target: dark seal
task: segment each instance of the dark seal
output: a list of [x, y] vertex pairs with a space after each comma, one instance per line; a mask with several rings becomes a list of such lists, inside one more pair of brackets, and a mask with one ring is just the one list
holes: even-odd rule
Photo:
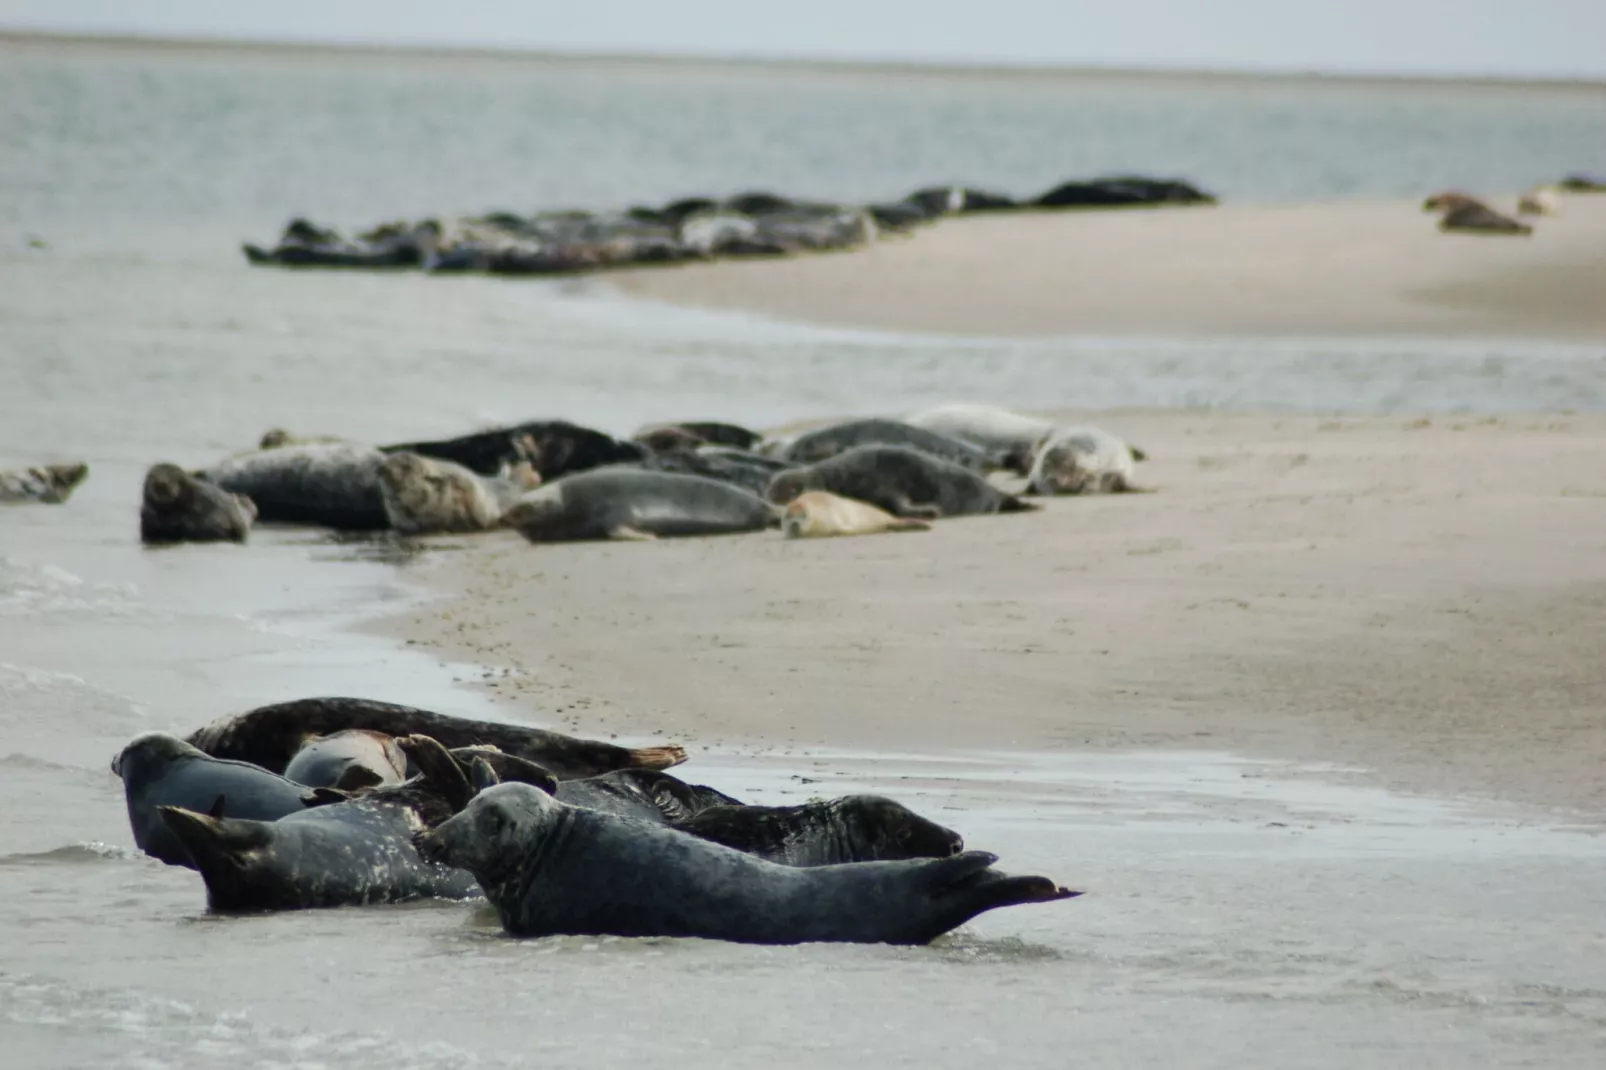
[[822, 490], [875, 505], [898, 517], [933, 519], [937, 517], [1027, 511], [1038, 507], [1000, 490], [974, 471], [911, 448], [899, 446], [860, 446], [816, 464], [781, 472], [772, 479], [767, 495], [773, 503], [786, 504], [807, 490]]
[[245, 495], [255, 504], [260, 521], [312, 524], [347, 530], [384, 530], [390, 527], [379, 482], [380, 452], [370, 447], [348, 443], [315, 443], [262, 450], [228, 458], [195, 474], [235, 494]]
[[920, 858], [945, 858], [964, 849], [960, 834], [931, 822], [889, 798], [857, 795], [787, 807], [724, 805], [708, 807], [688, 817], [672, 822], [677, 829], [776, 863], [801, 867]]
[[465, 810], [419, 837], [424, 857], [473, 872], [509, 934], [530, 937], [563, 934], [700, 937], [763, 944], [792, 944], [816, 941], [923, 944], [988, 910], [1004, 906], [1064, 899], [1078, 894], [1040, 876], [1009, 876], [991, 869], [997, 857], [976, 851], [938, 860], [874, 862], [804, 868], [777, 865], [669, 828], [565, 804], [527, 784], [503, 784], [481, 791]]
[[176, 465], [163, 463], [155, 465], [147, 472], [143, 486], [140, 519], [141, 540], [149, 544], [195, 541], [245, 541], [256, 517], [256, 509], [251, 500], [188, 474]]
[[953, 436], [894, 420], [871, 418], [844, 422], [800, 434], [786, 445], [782, 456], [794, 464], [811, 464], [837, 455], [855, 447], [877, 445], [909, 447], [982, 473], [1003, 467], [1003, 456], [992, 454], [980, 446]]
[[88, 464], [66, 464], [38, 466], [24, 469], [0, 471], [0, 502], [35, 502], [47, 504], [61, 504], [66, 502], [74, 490], [88, 475]]
[[425, 735], [450, 748], [488, 744], [542, 766], [560, 779], [591, 776], [617, 769], [638, 768], [658, 769], [676, 765], [687, 758], [683, 747], [670, 745], [631, 749], [525, 726], [467, 719], [384, 702], [344, 697], [302, 699], [258, 708], [241, 714], [223, 717], [188, 736], [189, 743], [214, 756], [251, 762], [273, 771], [281, 771], [309, 739], [351, 729], [363, 729], [394, 736]]
[[739, 487], [701, 476], [657, 471], [629, 466], [614, 467], [576, 474], [522, 496], [505, 514], [502, 523], [519, 531], [533, 543], [614, 538], [631, 539], [722, 534], [763, 530], [780, 524], [776, 511], [763, 499]]
[[564, 421], [536, 421], [444, 440], [407, 443], [380, 447], [384, 453], [408, 452], [455, 462], [482, 475], [496, 475], [506, 466], [527, 460], [546, 483], [568, 474], [615, 463], [642, 460], [647, 450], [637, 443], [621, 442], [602, 432]]

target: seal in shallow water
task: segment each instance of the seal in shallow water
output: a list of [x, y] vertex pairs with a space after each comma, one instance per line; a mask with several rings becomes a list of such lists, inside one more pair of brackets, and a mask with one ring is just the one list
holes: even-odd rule
[[779, 523], [775, 511], [763, 499], [736, 486], [700, 476], [641, 469], [631, 466], [613, 466], [570, 476], [521, 497], [506, 513], [503, 522], [534, 542], [615, 538], [630, 539], [721, 534], [763, 530]]
[[484, 477], [454, 462], [403, 452], [388, 453], [379, 467], [379, 481], [385, 509], [391, 528], [405, 534], [451, 533], [489, 530], [498, 525], [505, 510], [522, 494], [540, 485], [540, 477], [528, 461], [518, 462], [498, 476]]
[[787, 538], [808, 538], [861, 535], [889, 532], [929, 530], [930, 525], [923, 521], [896, 517], [869, 503], [842, 497], [826, 491], [807, 491], [792, 500], [782, 511], [782, 529]]
[[1085, 494], [1133, 491], [1134, 460], [1143, 455], [1115, 436], [1094, 427], [1069, 427], [1054, 430], [1036, 447], [1028, 477], [1027, 494]]
[[318, 443], [261, 450], [228, 458], [196, 474], [228, 491], [250, 497], [261, 521], [315, 524], [343, 530], [384, 530], [390, 526], [379, 484], [380, 452], [370, 447], [347, 443]]
[[171, 735], [152, 731], [130, 741], [113, 761], [112, 770], [122, 778], [130, 824], [138, 848], [166, 863], [194, 868], [187, 850], [162, 821], [156, 809], [162, 806], [176, 806], [221, 817], [226, 816], [272, 821], [338, 796], [319, 794], [251, 763], [215, 758]]
[[932, 519], [939, 517], [1033, 510], [1037, 507], [993, 486], [981, 474], [914, 449], [897, 446], [861, 446], [813, 465], [781, 472], [770, 482], [769, 500], [784, 505], [808, 490], [825, 490], [834, 494], [871, 503], [896, 516]]
[[738, 805], [712, 806], [672, 823], [677, 829], [779, 864], [802, 867], [921, 858], [942, 858], [957, 854], [964, 848], [961, 835], [924, 818], [891, 799], [869, 795], [856, 795], [786, 807]]
[[832, 457], [858, 446], [882, 445], [910, 447], [981, 473], [1002, 467], [1002, 459], [972, 443], [941, 433], [893, 420], [873, 418], [848, 421], [798, 434], [784, 448], [780, 456], [794, 464], [810, 464]]
[[240, 714], [222, 717], [189, 735], [188, 742], [214, 756], [251, 762], [276, 772], [281, 771], [309, 739], [351, 729], [364, 729], [399, 737], [423, 734], [450, 748], [488, 744], [544, 767], [559, 779], [591, 776], [616, 769], [669, 767], [686, 760], [685, 748], [673, 745], [631, 749], [526, 726], [460, 718], [401, 705], [349, 697], [319, 697], [269, 705]]
[[669, 828], [568, 805], [526, 784], [503, 784], [481, 791], [466, 809], [418, 839], [424, 857], [473, 872], [508, 932], [519, 937], [564, 934], [699, 937], [765, 944], [790, 944], [819, 941], [924, 944], [989, 909], [1079, 895], [1042, 876], [1009, 877], [990, 868], [996, 856], [974, 852], [939, 860], [872, 862], [804, 868], [777, 865]]
[[77, 485], [87, 477], [88, 467], [85, 463], [38, 466], [17, 470], [0, 471], [0, 503], [35, 502], [49, 504], [65, 503]]
[[249, 498], [231, 493], [211, 483], [192, 476], [173, 464], [162, 463], [153, 466], [147, 473], [143, 485], [140, 518], [141, 540], [149, 544], [188, 541], [245, 541], [256, 516], [256, 508]]
[[210, 909], [219, 914], [376, 904], [423, 898], [475, 899], [481, 892], [472, 874], [421, 858], [413, 838], [447, 818], [467, 802], [470, 788], [454, 760], [432, 740], [413, 736], [403, 743], [422, 772], [408, 783], [378, 788], [351, 800], [291, 814], [273, 822], [213, 816], [174, 806], [158, 807], [163, 824], [182, 843], [205, 881]]

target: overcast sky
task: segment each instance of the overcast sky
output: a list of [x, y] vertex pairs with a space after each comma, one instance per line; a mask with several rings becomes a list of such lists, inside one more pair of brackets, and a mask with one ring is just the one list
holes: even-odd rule
[[483, 46], [559, 50], [1083, 65], [1582, 77], [1606, 79], [1606, 0], [1073, 0], [641, 0], [456, 0], [428, 3], [375, 0], [0, 0], [0, 27], [104, 33]]

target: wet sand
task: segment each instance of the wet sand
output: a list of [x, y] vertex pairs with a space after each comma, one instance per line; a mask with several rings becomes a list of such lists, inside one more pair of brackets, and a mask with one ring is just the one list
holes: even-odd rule
[[1606, 633], [1606, 420], [1596, 416], [1380, 419], [1130, 412], [1095, 417], [1151, 452], [1138, 473], [1154, 493], [1051, 501], [1040, 514], [946, 520], [929, 533], [794, 543], [776, 534], [635, 544], [528, 545], [511, 533], [494, 534], [436, 562], [431, 581], [456, 597], [386, 624], [413, 642], [494, 667], [485, 685], [516, 718], [561, 718], [574, 731], [637, 737], [650, 730], [705, 746], [860, 747], [926, 754], [1198, 748], [1335, 763], [1385, 786], [1440, 795], [1472, 794], [1580, 810], [1596, 821], [1606, 797], [1598, 772], [1606, 755], [1606, 675], [1600, 671], [1599, 638]]
[[[1606, 195], [1564, 195], [1561, 216], [1538, 220], [1532, 237], [1443, 234], [1415, 202], [1343, 202], [1279, 206], [1229, 204], [1211, 208], [1041, 213], [954, 218], [849, 254], [824, 254], [758, 262], [724, 262], [615, 276], [625, 292], [678, 304], [756, 312], [803, 322], [912, 331], [1014, 336], [1055, 334], [1376, 335], [1386, 334], [1477, 335], [1596, 340], [1606, 336]], [[1515, 198], [1491, 197], [1492, 206], [1511, 212]]]

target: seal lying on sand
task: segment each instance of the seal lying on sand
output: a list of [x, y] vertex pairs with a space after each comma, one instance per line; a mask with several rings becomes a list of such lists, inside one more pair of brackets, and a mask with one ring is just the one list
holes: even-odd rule
[[256, 506], [260, 521], [315, 524], [345, 530], [383, 530], [390, 527], [379, 482], [380, 452], [368, 446], [345, 443], [318, 443], [262, 450], [228, 458], [196, 474], [226, 490], [249, 497]]
[[1051, 421], [988, 405], [968, 403], [952, 403], [924, 409], [903, 417], [908, 424], [954, 437], [974, 444], [1002, 459], [1003, 466], [1023, 476], [1029, 472], [1032, 449], [1055, 427]]
[[140, 520], [141, 540], [147, 543], [191, 541], [245, 541], [256, 517], [256, 507], [249, 498], [231, 493], [209, 482], [193, 477], [175, 465], [163, 463], [154, 466], [147, 472], [143, 486]]
[[769, 499], [778, 504], [787, 504], [806, 491], [817, 489], [874, 504], [896, 516], [931, 519], [939, 517], [1033, 510], [1038, 507], [1000, 490], [975, 472], [914, 449], [896, 446], [861, 446], [814, 465], [781, 472], [770, 482]]
[[1527, 235], [1533, 231], [1530, 226], [1496, 211], [1483, 202], [1464, 192], [1451, 190], [1438, 193], [1428, 198], [1423, 205], [1423, 210], [1444, 212], [1439, 224], [1441, 230], [1485, 233]]
[[981, 473], [1002, 467], [1002, 460], [976, 445], [944, 434], [892, 420], [872, 418], [848, 421], [803, 433], [792, 439], [781, 454], [782, 458], [794, 464], [809, 464], [824, 460], [858, 446], [884, 445], [910, 447]]
[[540, 478], [528, 461], [520, 461], [503, 475], [484, 477], [456, 463], [405, 452], [387, 454], [379, 467], [379, 480], [384, 506], [391, 528], [405, 534], [449, 533], [488, 530], [498, 525], [504, 512], [521, 494], [540, 485]]
[[68, 464], [40, 466], [17, 470], [0, 471], [0, 503], [35, 502], [49, 504], [65, 503], [77, 485], [87, 477], [89, 467], [85, 464]]
[[1517, 215], [1547, 215], [1552, 216], [1560, 214], [1560, 200], [1556, 186], [1540, 186], [1523, 193], [1517, 202]]
[[351, 729], [363, 729], [395, 736], [426, 735], [451, 748], [488, 744], [538, 764], [560, 779], [587, 777], [617, 769], [670, 767], [684, 761], [687, 755], [681, 746], [660, 746], [631, 749], [524, 726], [459, 718], [400, 705], [356, 698], [337, 697], [304, 699], [257, 708], [242, 714], [223, 717], [191, 734], [187, 742], [214, 756], [250, 762], [272, 771], [281, 771], [309, 739]]
[[740, 802], [709, 787], [689, 784], [669, 774], [647, 770], [621, 770], [593, 777], [560, 782], [552, 794], [564, 803], [659, 823], [671, 823], [691, 818], [713, 807], [741, 806]]
[[504, 523], [534, 542], [616, 538], [644, 539], [659, 537], [707, 535], [763, 530], [778, 523], [775, 511], [762, 499], [737, 487], [704, 477], [618, 466], [570, 476], [523, 496], [504, 516]]
[[455, 462], [482, 475], [496, 475], [505, 466], [524, 460], [531, 463], [543, 481], [549, 482], [567, 474], [616, 463], [641, 460], [647, 451], [638, 443], [620, 442], [602, 432], [563, 421], [537, 421], [446, 440], [411, 443], [380, 447], [386, 453], [408, 452]]
[[762, 498], [774, 473], [791, 467], [790, 463], [755, 453], [728, 447], [713, 446], [656, 453], [642, 463], [641, 467], [659, 471], [702, 476], [736, 486]]
[[793, 499], [782, 511], [782, 529], [787, 538], [807, 538], [872, 534], [886, 532], [929, 530], [930, 524], [919, 520], [898, 518], [869, 503], [846, 498], [824, 491], [807, 491]]
[[123, 779], [128, 816], [139, 849], [169, 864], [194, 867], [186, 849], [159, 818], [157, 807], [176, 806], [214, 815], [271, 821], [339, 797], [336, 793], [320, 794], [248, 762], [217, 759], [173, 736], [152, 731], [130, 741], [112, 762], [112, 770]]
[[1036, 447], [1028, 477], [1027, 494], [1082, 494], [1133, 491], [1134, 460], [1146, 456], [1113, 435], [1094, 427], [1057, 428]]
[[449, 817], [468, 801], [470, 788], [453, 759], [433, 741], [414, 736], [405, 743], [421, 774], [405, 784], [375, 789], [358, 798], [292, 814], [274, 822], [211, 816], [171, 805], [157, 808], [166, 828], [183, 845], [205, 881], [212, 912], [233, 913], [375, 904], [430, 897], [456, 899], [478, 898], [481, 890], [470, 873], [421, 858], [413, 837]]
[[958, 833], [935, 824], [890, 799], [866, 794], [788, 807], [715, 805], [674, 823], [674, 828], [779, 864], [803, 867], [918, 858], [943, 858], [960, 853], [964, 842]]
[[408, 769], [408, 758], [395, 737], [384, 733], [360, 729], [351, 729], [308, 740], [286, 765], [283, 776], [306, 787], [327, 787], [350, 791], [368, 787], [398, 784], [405, 780]]
[[762, 441], [763, 436], [759, 433], [738, 425], [714, 421], [682, 421], [680, 422], [649, 424], [637, 430], [631, 437], [636, 440], [644, 440], [655, 432], [666, 428], [682, 431], [694, 436], [703, 443], [733, 447], [742, 450], [749, 450]]
[[1041, 876], [1011, 877], [989, 869], [996, 857], [976, 852], [939, 860], [876, 862], [806, 868], [781, 866], [671, 829], [565, 804], [526, 784], [502, 784], [481, 791], [465, 810], [418, 838], [424, 857], [473, 872], [508, 932], [521, 937], [566, 934], [699, 937], [765, 944], [841, 941], [922, 944], [991, 908], [1068, 898], [1076, 894]]

